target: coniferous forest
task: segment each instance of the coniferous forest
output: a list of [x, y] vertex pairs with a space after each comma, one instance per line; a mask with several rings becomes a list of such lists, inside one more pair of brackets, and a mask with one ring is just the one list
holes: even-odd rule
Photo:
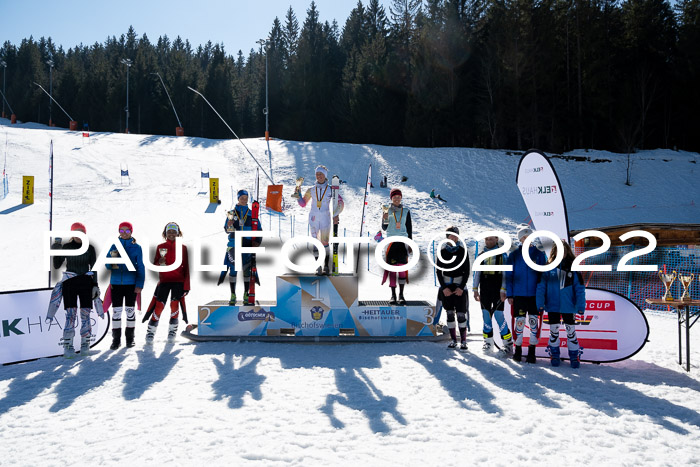
[[[49, 98], [33, 82], [49, 90], [49, 60], [54, 60], [52, 93], [73, 119], [95, 131], [125, 132], [127, 67], [121, 59], [133, 60], [129, 73], [130, 133], [174, 135], [177, 121], [156, 72], [162, 76], [187, 135], [227, 139], [233, 135], [190, 86], [202, 92], [240, 137], [263, 136], [265, 129], [265, 62], [268, 58], [270, 136], [291, 140], [348, 142], [417, 146], [455, 146], [518, 149], [533, 147], [556, 152], [580, 148], [604, 149], [621, 152], [662, 147], [700, 151], [700, 0], [681, 0], [673, 4], [660, 0], [392, 0], [387, 10], [375, 0], [359, 1], [343, 24], [320, 22], [318, 7], [312, 2], [304, 15], [290, 8], [274, 21], [266, 38], [268, 46], [232, 54], [220, 44], [191, 45], [186, 39], [163, 36], [154, 40], [132, 28], [119, 37], [108, 37], [105, 42], [66, 48], [46, 38], [25, 38], [18, 46], [5, 41], [0, 56], [6, 63], [7, 98], [19, 120], [49, 123]], [[51, 110], [54, 123], [67, 128], [69, 119], [54, 104]]]

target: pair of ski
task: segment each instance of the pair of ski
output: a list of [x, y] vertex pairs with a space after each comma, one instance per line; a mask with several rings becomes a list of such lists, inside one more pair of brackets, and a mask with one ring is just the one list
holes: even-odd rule
[[[259, 215], [259, 169], [256, 169], [255, 192], [255, 198], [252, 204], [251, 211], [251, 227], [253, 231], [260, 230]], [[255, 289], [257, 278], [256, 254], [251, 254], [251, 275], [249, 284], [248, 301], [249, 305], [255, 305]]]
[[[334, 214], [338, 211], [340, 180], [337, 174], [332, 177], [331, 185], [332, 207]], [[334, 242], [333, 247], [333, 264], [332, 275], [336, 277], [339, 273], [338, 254], [338, 244]], [[333, 236], [337, 238], [339, 224], [333, 222]]]

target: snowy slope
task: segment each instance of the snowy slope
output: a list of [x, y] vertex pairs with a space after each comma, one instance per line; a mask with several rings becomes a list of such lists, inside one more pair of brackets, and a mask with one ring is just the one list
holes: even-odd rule
[[[115, 463], [195, 465], [204, 464], [313, 465], [339, 463], [459, 465], [490, 462], [499, 465], [556, 460], [568, 463], [685, 465], [699, 462], [700, 414], [700, 373], [697, 352], [689, 375], [678, 366], [674, 318], [652, 313], [650, 341], [640, 353], [624, 363], [552, 370], [544, 361], [533, 367], [482, 354], [479, 315], [473, 312], [469, 354], [455, 354], [433, 343], [324, 346], [243, 344], [239, 343], [164, 345], [162, 328], [153, 352], [142, 349], [144, 327], [137, 328], [137, 348], [110, 352], [106, 340], [98, 346], [103, 352], [82, 361], [42, 360], [0, 369], [0, 458], [3, 465]], [[116, 238], [118, 222], [130, 220], [139, 243], [155, 245], [166, 222], [176, 220], [182, 227], [186, 242], [201, 239], [210, 249], [209, 262], [218, 264], [226, 240], [222, 228], [225, 210], [230, 204], [229, 187], [252, 189], [255, 165], [239, 141], [96, 133], [87, 142], [80, 133], [0, 120], [0, 156], [6, 154], [12, 192], [0, 205], [0, 290], [46, 287], [46, 275], [42, 268], [43, 236], [48, 226], [48, 147], [53, 139], [55, 160], [54, 229], [66, 229], [77, 219], [86, 224], [91, 239], [101, 246]], [[387, 176], [390, 186], [400, 186], [413, 217], [415, 237], [424, 252], [432, 235], [453, 223], [469, 236], [491, 228], [510, 231], [528, 215], [514, 181], [519, 156], [500, 151], [459, 148], [423, 149], [271, 140], [270, 145], [273, 181], [284, 184], [287, 202], [297, 174], [311, 182], [315, 165], [322, 163], [348, 183], [342, 187], [346, 208], [341, 221], [349, 236], [358, 232], [367, 165], [372, 162], [375, 188], [369, 203], [371, 234], [379, 228], [380, 205], [388, 202], [388, 189], [378, 189], [381, 174]], [[611, 161], [597, 163], [552, 159], [565, 192], [571, 229], [644, 222], [700, 222], [697, 154], [657, 150], [633, 154], [632, 187], [625, 186], [626, 156], [597, 151], [566, 154]], [[263, 224], [287, 239], [294, 219], [297, 235], [305, 233], [307, 211], [292, 204], [283, 218], [263, 218]], [[212, 282], [213, 274], [196, 274], [189, 305], [227, 297], [227, 291]], [[435, 291], [430, 267], [413, 272], [406, 297], [434, 300]], [[222, 205], [209, 214], [208, 188], [200, 189], [200, 167], [220, 178]], [[19, 209], [21, 175], [35, 175], [36, 204]], [[270, 258], [263, 263], [262, 299], [275, 297], [271, 279], [278, 265]], [[362, 295], [382, 299], [387, 293], [371, 273], [363, 278]], [[265, 140], [249, 139], [244, 142], [269, 173]], [[129, 168], [131, 185], [120, 185], [120, 166]], [[151, 295], [157, 277], [149, 272], [144, 294]], [[427, 197], [432, 187], [449, 202], [445, 205]], [[690, 334], [700, 338], [697, 326]]]

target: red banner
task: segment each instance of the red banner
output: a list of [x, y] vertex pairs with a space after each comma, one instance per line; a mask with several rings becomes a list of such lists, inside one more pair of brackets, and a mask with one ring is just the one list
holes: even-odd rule
[[[635, 355], [644, 345], [649, 334], [648, 324], [642, 311], [631, 301], [623, 296], [607, 290], [586, 287], [586, 309], [584, 314], [576, 314], [576, 330], [579, 344], [583, 351], [581, 361], [601, 363], [623, 360]], [[548, 316], [546, 311], [542, 318], [542, 329], [537, 347], [537, 356], [543, 358], [549, 357], [545, 350], [548, 344], [550, 330], [547, 320]], [[560, 329], [560, 345], [562, 357], [568, 356], [567, 348], [566, 329], [563, 323]], [[523, 340], [523, 347], [528, 346], [530, 332], [526, 322]], [[510, 307], [506, 302], [505, 313], [509, 326], [512, 321]], [[494, 338], [498, 338], [495, 333]]]

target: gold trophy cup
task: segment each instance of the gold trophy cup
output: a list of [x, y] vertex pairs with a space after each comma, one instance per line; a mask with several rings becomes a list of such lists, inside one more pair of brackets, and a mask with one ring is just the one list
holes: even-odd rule
[[297, 177], [296, 182], [296, 186], [294, 191], [292, 195], [290, 196], [293, 198], [297, 198], [297, 194], [300, 194], [301, 187], [302, 183], [303, 185], [304, 177]]
[[236, 210], [232, 210], [227, 213], [226, 233], [231, 233], [235, 231], [234, 224], [234, 220], [236, 216], [235, 211]]
[[165, 259], [167, 252], [167, 248], [160, 248], [159, 251], [160, 254], [159, 265], [162, 265], [160, 266], [166, 265], [166, 259]]
[[674, 299], [670, 293], [670, 289], [675, 279], [677, 274], [675, 269], [672, 274], [666, 274], [659, 271], [659, 276], [665, 288], [665, 293], [662, 299], [668, 301], [673, 301]]
[[683, 275], [679, 273], [678, 278], [682, 285], [684, 290], [680, 300], [682, 301], [691, 300], [690, 291], [690, 285], [694, 279], [695, 274]]
[[[119, 257], [119, 252], [116, 250], [112, 250], [110, 254], [113, 258]], [[115, 269], [113, 270], [119, 269], [119, 265], [117, 264], [112, 264], [111, 269]]]

